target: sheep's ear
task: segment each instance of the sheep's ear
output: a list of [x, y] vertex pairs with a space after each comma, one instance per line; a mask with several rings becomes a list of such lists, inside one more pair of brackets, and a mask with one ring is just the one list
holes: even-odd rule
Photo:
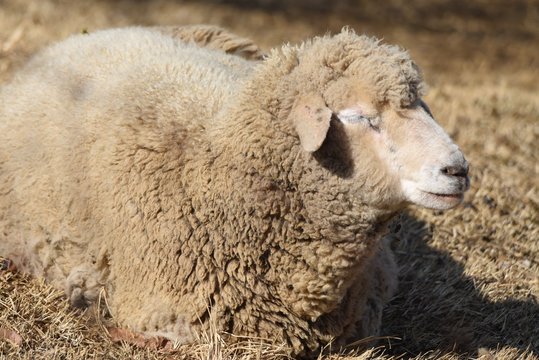
[[310, 94], [298, 97], [290, 114], [294, 125], [299, 137], [303, 149], [309, 152], [314, 152], [319, 149], [326, 137], [330, 124], [332, 112], [326, 105], [321, 96], [317, 94]]

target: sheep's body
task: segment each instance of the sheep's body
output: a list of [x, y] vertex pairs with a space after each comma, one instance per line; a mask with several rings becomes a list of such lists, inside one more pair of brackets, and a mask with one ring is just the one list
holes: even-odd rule
[[[335, 347], [378, 332], [382, 308], [395, 288], [395, 268], [390, 251], [380, 239], [384, 226], [401, 204], [384, 205], [393, 184], [378, 170], [370, 169], [376, 185], [366, 193], [356, 191], [338, 165], [325, 162], [323, 154], [332, 154], [331, 144], [322, 146], [316, 157], [304, 151], [289, 124], [282, 120], [293, 106], [295, 80], [285, 80], [298, 62], [290, 47], [274, 53], [260, 66], [235, 56], [186, 44], [153, 30], [132, 28], [76, 36], [48, 49], [32, 60], [11, 83], [0, 89], [0, 254], [14, 258], [20, 267], [65, 288], [73, 303], [83, 305], [94, 301], [104, 286], [112, 313], [119, 322], [135, 330], [190, 342], [194, 331], [206, 330], [213, 322], [219, 330], [287, 342], [294, 354], [311, 354], [335, 337]], [[411, 70], [394, 72], [395, 77], [409, 76], [395, 91], [383, 93], [389, 102], [414, 102], [417, 76]], [[374, 41], [345, 32], [336, 40], [322, 37], [320, 46], [358, 41], [372, 52], [379, 46]], [[328, 77], [311, 78], [314, 88]], [[400, 64], [397, 50], [386, 51]]]

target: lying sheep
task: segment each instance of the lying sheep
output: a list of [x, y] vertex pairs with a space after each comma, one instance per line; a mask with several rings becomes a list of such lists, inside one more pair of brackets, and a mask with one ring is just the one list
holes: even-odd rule
[[422, 77], [405, 51], [344, 29], [339, 35], [319, 37], [297, 46], [286, 45], [271, 52], [261, 63], [225, 53], [226, 46], [210, 49], [181, 41], [181, 31], [129, 28], [75, 36], [40, 53], [0, 91], [0, 254], [14, 259], [18, 266], [65, 289], [73, 304], [83, 307], [95, 301], [103, 287], [112, 313], [123, 327], [188, 343], [213, 323], [219, 331], [286, 342], [292, 355], [313, 356], [331, 340], [334, 349], [379, 332], [382, 309], [396, 287], [396, 270], [391, 251], [382, 239], [388, 221], [409, 203], [442, 210], [458, 205], [468, 187], [467, 164], [461, 152], [437, 124], [422, 100]]

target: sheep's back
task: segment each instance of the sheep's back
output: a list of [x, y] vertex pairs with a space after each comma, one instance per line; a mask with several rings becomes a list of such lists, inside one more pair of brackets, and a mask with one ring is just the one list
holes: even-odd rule
[[[171, 150], [180, 153], [188, 152], [190, 157], [195, 157], [206, 127], [218, 111], [226, 105], [244, 76], [250, 72], [251, 64], [241, 58], [179, 42], [155, 31], [141, 28], [129, 28], [77, 35], [44, 50], [19, 71], [9, 84], [0, 87], [0, 227], [7, 238], [0, 240], [0, 254], [17, 258], [20, 254], [45, 250], [50, 243], [55, 248], [84, 252], [87, 239], [106, 237], [108, 216], [115, 206], [112, 202], [120, 179], [127, 176], [121, 172], [131, 172], [128, 158], [144, 162], [138, 150], [165, 152]], [[36, 265], [32, 260], [19, 259], [21, 267], [40, 274], [47, 271], [50, 279], [68, 274], [71, 260], [62, 261], [49, 252], [40, 255], [42, 261]], [[46, 270], [53, 263], [57, 270]]]
[[[137, 100], [138, 105], [145, 101], [149, 103], [150, 90], [158, 92], [163, 101], [189, 102], [196, 98], [200, 100], [191, 111], [198, 107], [206, 109], [222, 105], [237, 87], [237, 82], [250, 72], [252, 63], [237, 57], [213, 50], [201, 48], [193, 44], [186, 44], [150, 29], [142, 28], [128, 28], [102, 31], [89, 35], [81, 34], [49, 47], [33, 58], [15, 77], [2, 96], [8, 103], [3, 111], [16, 111], [21, 108], [26, 110], [30, 105], [41, 113], [48, 111], [88, 106], [107, 106], [116, 107], [124, 103]], [[160, 91], [174, 91], [175, 99], [164, 99]]]

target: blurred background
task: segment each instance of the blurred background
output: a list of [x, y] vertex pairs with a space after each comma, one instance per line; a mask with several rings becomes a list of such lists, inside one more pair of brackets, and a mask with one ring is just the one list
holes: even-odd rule
[[[46, 43], [85, 29], [91, 31], [112, 26], [209, 23], [227, 27], [243, 35], [251, 37], [267, 48], [286, 42], [297, 42], [314, 35], [338, 31], [346, 24], [361, 33], [371, 34], [408, 48], [421, 65], [428, 68], [427, 79], [434, 79], [433, 72], [457, 71], [470, 73], [496, 71], [492, 75], [499, 78], [506, 74], [525, 82], [532, 79], [513, 69], [538, 69], [539, 25], [539, 0], [332, 0], [185, 0], [181, 1], [159, 0], [124, 0], [114, 1], [94, 0], [0, 0], [0, 41], [8, 41], [12, 31], [19, 30], [21, 42], [13, 41], [4, 43], [3, 47], [25, 56]], [[0, 63], [1, 69], [6, 70], [5, 55]], [[11, 61], [19, 60], [16, 55]]]

